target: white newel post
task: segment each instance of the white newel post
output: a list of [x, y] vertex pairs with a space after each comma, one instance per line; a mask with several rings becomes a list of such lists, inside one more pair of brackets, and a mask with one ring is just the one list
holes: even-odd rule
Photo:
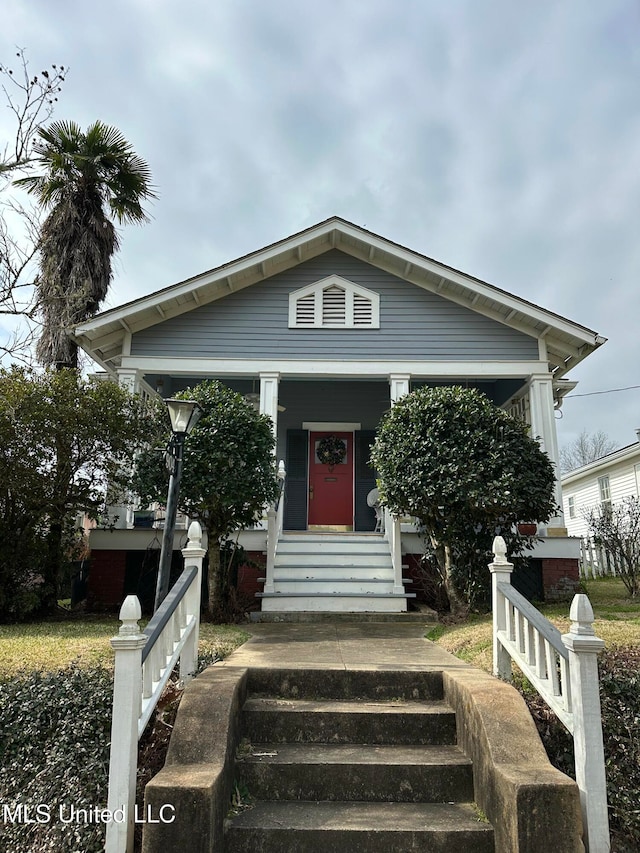
[[196, 566], [198, 571], [197, 575], [192, 583], [188, 593], [186, 603], [187, 617], [192, 613], [195, 620], [194, 628], [184, 645], [180, 659], [180, 678], [185, 680], [191, 677], [197, 670], [201, 603], [202, 571], [203, 559], [207, 551], [202, 548], [202, 530], [200, 525], [196, 520], [189, 525], [187, 546], [182, 550], [185, 567]]
[[[394, 576], [394, 594], [401, 595], [406, 593], [402, 581], [402, 556], [401, 533], [401, 524], [399, 516], [390, 514], [385, 507], [384, 518], [384, 533], [389, 542]], [[404, 396], [410, 393], [410, 374], [389, 374], [391, 404], [393, 405]]]
[[277, 510], [275, 502], [269, 506], [266, 513], [267, 519], [267, 542], [266, 573], [264, 589], [264, 593], [272, 593], [275, 591], [274, 584], [274, 569], [278, 538], [282, 530], [283, 524], [283, 516], [284, 496], [283, 492], [286, 475], [284, 461], [280, 460], [276, 475], [279, 482], [279, 495], [277, 499]]
[[492, 580], [493, 643], [493, 672], [495, 676], [510, 681], [512, 677], [511, 657], [498, 639], [498, 631], [507, 631], [507, 611], [506, 600], [497, 586], [501, 583], [511, 584], [511, 574], [515, 566], [506, 559], [506, 544], [502, 537], [498, 536], [494, 538], [492, 549], [494, 556], [493, 562], [489, 564]]
[[391, 519], [391, 523], [393, 534], [391, 552], [394, 575], [394, 595], [403, 595], [405, 591], [402, 581], [402, 561], [401, 538], [401, 525], [399, 516], [393, 515]]
[[594, 615], [588, 596], [578, 593], [574, 598], [570, 610], [570, 632], [562, 636], [563, 643], [569, 652], [569, 661], [571, 696], [571, 705], [574, 721], [574, 740], [576, 779], [580, 793], [587, 853], [607, 853], [610, 848], [606, 782], [601, 717], [597, 655], [604, 647], [604, 642], [595, 635], [593, 627]]
[[119, 616], [122, 623], [118, 635], [110, 641], [115, 654], [114, 689], [109, 769], [108, 810], [118, 818], [109, 822], [106, 828], [106, 853], [130, 853], [133, 849], [134, 816], [137, 764], [138, 736], [138, 721], [141, 710], [142, 684], [142, 650], [148, 638], [141, 633], [138, 622], [141, 617], [141, 607], [137, 596], [128, 595], [122, 605]]
[[277, 537], [277, 515], [274, 506], [271, 504], [267, 510], [267, 547], [266, 570], [266, 576], [263, 591], [266, 593], [274, 593], [274, 568]]

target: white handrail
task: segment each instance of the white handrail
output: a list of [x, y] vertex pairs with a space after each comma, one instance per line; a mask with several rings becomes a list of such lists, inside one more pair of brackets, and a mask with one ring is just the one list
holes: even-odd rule
[[393, 569], [394, 594], [404, 595], [405, 591], [402, 579], [402, 562], [400, 517], [391, 513], [386, 506], [384, 509], [384, 535], [389, 544], [390, 551]]
[[493, 669], [496, 676], [511, 680], [511, 662], [514, 661], [573, 736], [576, 776], [582, 809], [585, 847], [588, 853], [607, 853], [610, 849], [605, 768], [597, 662], [597, 655], [604, 647], [604, 642], [595, 636], [593, 628], [594, 614], [587, 595], [579, 594], [574, 597], [570, 610], [571, 627], [568, 634], [563, 635], [528, 601], [510, 584], [513, 564], [506, 560], [506, 547], [502, 537], [496, 537], [493, 544], [494, 560], [489, 566], [492, 576], [493, 630]]
[[283, 528], [284, 498], [284, 487], [286, 476], [284, 461], [280, 460], [277, 475], [279, 482], [278, 495], [276, 499], [267, 510], [267, 541], [266, 574], [264, 588], [264, 593], [274, 593], [274, 571], [278, 540]]
[[133, 846], [138, 741], [176, 664], [180, 660], [180, 677], [186, 680], [196, 673], [200, 615], [200, 597], [203, 558], [206, 552], [201, 546], [202, 530], [198, 522], [193, 522], [188, 531], [189, 541], [183, 553], [186, 565], [183, 573], [143, 632], [140, 631], [141, 605], [136, 595], [127, 595], [120, 611], [121, 626], [118, 635], [110, 640], [115, 653], [114, 690], [111, 735], [107, 810], [110, 816], [106, 828], [105, 853], [131, 853]]

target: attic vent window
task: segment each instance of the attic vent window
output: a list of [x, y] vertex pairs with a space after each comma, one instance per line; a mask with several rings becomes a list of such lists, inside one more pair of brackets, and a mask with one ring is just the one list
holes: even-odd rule
[[313, 326], [315, 323], [315, 297], [313, 293], [308, 295], [296, 301], [295, 324], [297, 326]]
[[322, 325], [345, 325], [346, 319], [346, 295], [345, 290], [335, 285], [333, 285], [322, 290]]
[[289, 328], [379, 328], [379, 295], [336, 275], [332, 276], [289, 294]]

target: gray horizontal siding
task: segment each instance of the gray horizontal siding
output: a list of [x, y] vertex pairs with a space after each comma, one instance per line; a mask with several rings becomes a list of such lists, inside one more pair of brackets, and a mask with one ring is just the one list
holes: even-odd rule
[[287, 429], [301, 429], [304, 422], [339, 422], [360, 423], [363, 430], [375, 430], [384, 411], [390, 407], [390, 390], [388, 382], [378, 381], [369, 382], [316, 380], [310, 381], [282, 380], [279, 385], [278, 402], [285, 410], [278, 415], [278, 458], [284, 458], [285, 449], [284, 440]]
[[[532, 338], [434, 294], [425, 291], [395, 276], [336, 250], [331, 251], [257, 284], [135, 334], [132, 340], [132, 354], [150, 356], [170, 355], [188, 357], [315, 359], [340, 358], [348, 360], [367, 358], [394, 360], [465, 360], [488, 359], [509, 360], [538, 359], [537, 342]], [[288, 329], [288, 293], [335, 273], [380, 294], [380, 329]]]

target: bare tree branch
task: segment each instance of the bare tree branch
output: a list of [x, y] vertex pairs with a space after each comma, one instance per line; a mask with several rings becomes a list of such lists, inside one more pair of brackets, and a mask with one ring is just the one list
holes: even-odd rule
[[[36, 316], [37, 310], [34, 261], [40, 246], [41, 217], [39, 207], [22, 202], [12, 183], [16, 175], [27, 175], [33, 160], [33, 142], [38, 130], [50, 119], [66, 76], [67, 70], [64, 66], [54, 64], [37, 74], [31, 74], [24, 48], [18, 48], [16, 54], [16, 71], [0, 61], [0, 79], [6, 107], [12, 115], [14, 130], [0, 152], [0, 275], [0, 320], [4, 337], [0, 338], [0, 362], [8, 355], [14, 360], [29, 362], [37, 331]], [[3, 318], [20, 318], [21, 323], [2, 322]]]
[[601, 458], [616, 449], [616, 444], [604, 431], [600, 430], [590, 434], [584, 429], [573, 442], [560, 450], [559, 458], [561, 472], [566, 473]]
[[52, 115], [68, 70], [64, 66], [52, 64], [49, 70], [45, 69], [38, 75], [31, 75], [24, 48], [18, 48], [16, 54], [18, 68], [16, 73], [7, 65], [0, 63], [0, 73], [3, 78], [2, 88], [8, 109], [12, 112], [15, 118], [15, 133], [11, 142], [7, 142], [0, 157], [0, 175], [5, 175], [28, 165], [35, 133]]

